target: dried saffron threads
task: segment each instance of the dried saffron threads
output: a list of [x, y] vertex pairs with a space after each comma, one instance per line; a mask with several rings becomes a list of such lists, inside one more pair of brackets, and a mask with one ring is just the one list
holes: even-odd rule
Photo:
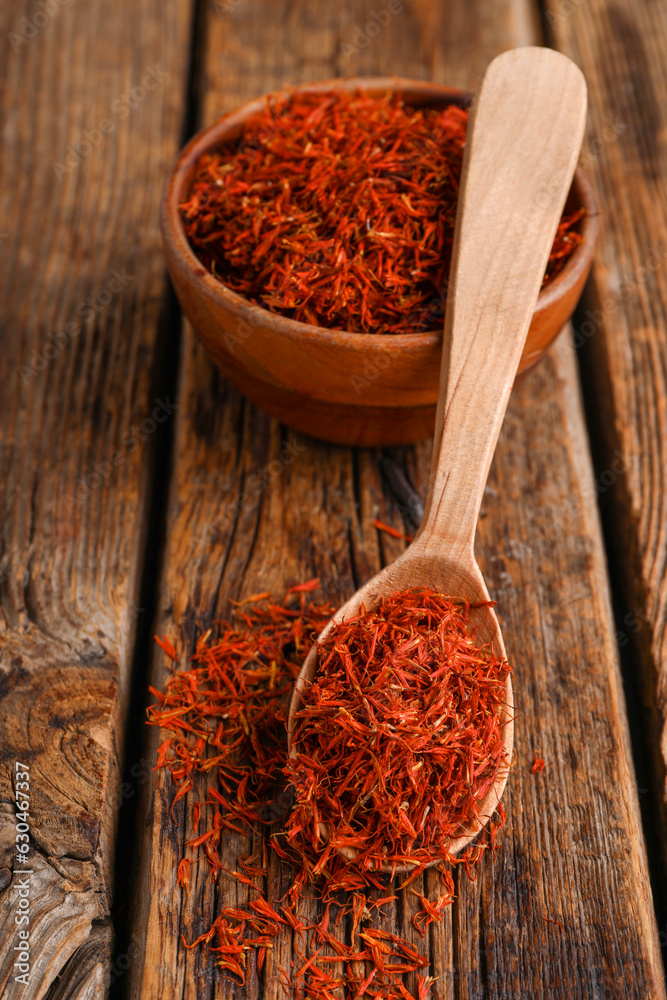
[[[173, 676], [162, 693], [151, 688], [158, 702], [148, 709], [149, 723], [163, 727], [169, 735], [159, 748], [157, 767], [169, 768], [177, 786], [174, 803], [187, 797], [193, 835], [185, 842], [189, 853], [178, 865], [178, 881], [189, 899], [193, 870], [203, 862], [214, 876], [224, 870], [250, 891], [248, 905], [222, 906], [207, 931], [185, 945], [190, 949], [206, 943], [224, 974], [244, 985], [249, 954], [255, 951], [257, 975], [264, 976], [267, 963], [288, 996], [298, 1000], [336, 1000], [344, 988], [350, 996], [384, 997], [388, 1000], [426, 1000], [432, 982], [425, 973], [430, 961], [405, 939], [365, 925], [376, 911], [398, 898], [391, 893], [372, 900], [363, 893], [383, 887], [378, 878], [351, 870], [337, 854], [325, 860], [286, 850], [284, 834], [268, 842], [253, 855], [229, 856], [229, 842], [224, 856], [219, 843], [223, 830], [256, 832], [285, 813], [286, 804], [281, 783], [287, 756], [286, 730], [287, 704], [308, 645], [330, 618], [334, 608], [305, 602], [319, 581], [312, 580], [289, 589], [286, 606], [274, 604], [267, 593], [254, 595], [237, 605], [236, 623], [219, 622], [217, 639], [208, 632], [198, 641], [191, 668]], [[280, 857], [291, 863], [292, 886], [280, 901], [265, 899], [269, 843]], [[300, 896], [306, 885], [322, 899], [323, 914], [315, 924], [299, 915]], [[294, 956], [289, 969], [274, 965], [270, 957], [280, 936], [292, 932]], [[439, 920], [446, 901], [452, 902], [454, 886], [449, 872], [442, 872], [444, 892], [419, 922]], [[193, 801], [195, 772], [203, 773], [210, 781], [205, 802]], [[155, 639], [172, 661], [179, 658], [169, 639]], [[409, 993], [402, 980], [408, 974], [416, 975], [417, 994]], [[353, 941], [346, 941], [345, 919], [353, 921]], [[346, 894], [343, 901], [332, 896], [339, 890]]]
[[[246, 833], [254, 824], [271, 822], [287, 808], [282, 771], [286, 758], [285, 731], [287, 708], [294, 681], [313, 638], [329, 620], [334, 609], [329, 605], [306, 605], [303, 593], [288, 595], [291, 606], [281, 606], [268, 601], [246, 610], [248, 601], [237, 609], [238, 623], [218, 622], [218, 637], [212, 642], [210, 631], [198, 640], [191, 668], [173, 675], [164, 692], [149, 689], [158, 701], [147, 710], [149, 724], [161, 726], [169, 734], [159, 748], [157, 765], [169, 767], [177, 788], [174, 804], [193, 788], [193, 776], [196, 772], [211, 776], [205, 811], [208, 827], [200, 830], [202, 811], [199, 802], [195, 805], [193, 837], [187, 843], [194, 848], [202, 848], [214, 871], [222, 866], [219, 850], [222, 828]], [[157, 640], [170, 657], [174, 652], [172, 643]], [[258, 602], [268, 595], [254, 595]]]
[[378, 519], [374, 519], [372, 525], [379, 531], [381, 531], [396, 539], [412, 542], [414, 536], [403, 533], [399, 531], [391, 526], [386, 524]]
[[[196, 872], [201, 864], [215, 877], [222, 871], [234, 877], [248, 897], [247, 904], [221, 904], [209, 928], [196, 939], [183, 942], [189, 948], [207, 945], [223, 973], [243, 986], [252, 952], [258, 977], [281, 982], [285, 995], [296, 1000], [336, 1000], [343, 995], [391, 1000], [427, 1000], [432, 986], [427, 955], [408, 940], [373, 925], [383, 909], [397, 899], [385, 877], [345, 862], [329, 845], [314, 851], [309, 844], [289, 839], [281, 827], [268, 838], [268, 822], [281, 820], [289, 810], [282, 774], [287, 758], [285, 722], [293, 683], [310, 643], [334, 613], [331, 605], [308, 603], [319, 581], [313, 580], [289, 589], [284, 606], [274, 603], [267, 593], [253, 595], [237, 605], [234, 622], [219, 622], [216, 637], [210, 630], [198, 641], [190, 668], [172, 675], [163, 693], [152, 689], [158, 702], [148, 709], [149, 723], [166, 729], [167, 737], [158, 750], [157, 766], [169, 769], [177, 786], [173, 802], [186, 802], [186, 855], [177, 867], [186, 907]], [[454, 883], [448, 866], [441, 867], [442, 888], [432, 901], [419, 893], [420, 908], [413, 917], [414, 928], [423, 935], [431, 923], [440, 921], [454, 898]], [[496, 833], [505, 820], [499, 805], [499, 818], [460, 859], [471, 877], [475, 876], [473, 865], [485, 849], [493, 846]], [[278, 900], [270, 894], [270, 851], [284, 862], [289, 890]], [[287, 969], [278, 964], [279, 942], [285, 935], [292, 936], [292, 958]], [[204, 775], [208, 787], [201, 802], [196, 796], [195, 774]], [[156, 640], [170, 659], [178, 660], [177, 652], [167, 638]], [[320, 899], [318, 920], [312, 921], [312, 899]], [[253, 848], [242, 834], [253, 832]], [[406, 988], [406, 977], [413, 977], [413, 990]], [[303, 912], [301, 894], [309, 899]]]
[[309, 845], [314, 850], [352, 849], [358, 869], [376, 870], [383, 865], [426, 865], [435, 858], [449, 857], [448, 843], [481, 816], [478, 809], [508, 762], [504, 742], [504, 703], [510, 664], [497, 659], [489, 645], [476, 646], [469, 618], [470, 605], [428, 590], [415, 588], [383, 599], [375, 610], [360, 614], [334, 627], [320, 646], [318, 671], [305, 696], [295, 732], [295, 754], [286, 767], [297, 797], [287, 828], [292, 843]]
[[[468, 111], [460, 107], [411, 109], [397, 95], [372, 96], [362, 91], [334, 90], [317, 94], [300, 93], [267, 100], [263, 112], [247, 126], [241, 140], [204, 154], [197, 163], [188, 198], [180, 206], [186, 232], [194, 251], [209, 271], [229, 288], [272, 311], [309, 324], [352, 332], [391, 334], [420, 332], [442, 328]], [[544, 278], [545, 284], [557, 275], [582, 238], [577, 228], [584, 211], [580, 208], [562, 217]]]
[[532, 774], [536, 774], [542, 772], [545, 767], [545, 760], [538, 756], [537, 752], [535, 752], [533, 765], [532, 763], [530, 770]]

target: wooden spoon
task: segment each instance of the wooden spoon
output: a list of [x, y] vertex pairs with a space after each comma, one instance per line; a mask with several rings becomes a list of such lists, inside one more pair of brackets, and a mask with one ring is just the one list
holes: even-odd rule
[[[324, 638], [332, 626], [358, 612], [362, 604], [369, 611], [384, 596], [413, 587], [426, 587], [448, 595], [482, 603], [490, 598], [474, 553], [474, 537], [485, 484], [533, 311], [580, 150], [586, 114], [586, 85], [580, 70], [566, 57], [548, 48], [530, 47], [508, 51], [496, 58], [487, 68], [471, 113], [463, 167], [445, 322], [440, 386], [430, 482], [423, 521], [414, 540], [399, 558], [366, 583], [336, 614], [317, 640]], [[507, 780], [507, 765], [481, 804], [481, 820], [470, 823], [450, 845], [451, 854], [460, 851], [476, 836], [495, 810]], [[297, 679], [288, 719], [288, 739], [291, 753], [301, 695], [317, 673], [318, 647], [314, 644]], [[495, 612], [487, 606], [472, 613], [479, 643], [492, 642], [496, 657], [506, 658], [505, 647]], [[509, 677], [503, 723], [508, 762], [513, 748], [513, 692]], [[348, 848], [342, 854], [351, 860], [356, 854]]]

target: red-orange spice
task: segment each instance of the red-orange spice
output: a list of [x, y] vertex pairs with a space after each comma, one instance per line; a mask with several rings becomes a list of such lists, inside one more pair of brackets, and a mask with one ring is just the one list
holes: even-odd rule
[[[330, 605], [306, 605], [302, 598], [285, 607], [266, 599], [266, 595], [254, 595], [237, 607], [237, 623], [219, 622], [217, 639], [212, 642], [210, 632], [199, 639], [190, 669], [177, 673], [168, 683], [164, 693], [150, 688], [158, 703], [148, 707], [148, 722], [171, 733], [159, 747], [157, 766], [168, 766], [177, 784], [175, 803], [191, 789], [194, 773], [214, 774], [217, 779], [208, 790], [207, 813], [213, 820], [206, 830], [188, 841], [190, 847], [202, 847], [213, 869], [223, 867], [218, 848], [223, 827], [245, 833], [256, 823], [266, 823], [278, 818], [276, 799], [281, 798], [286, 812], [286, 797], [277, 786], [284, 783], [286, 703], [312, 639], [330, 618], [333, 610]], [[156, 640], [172, 659], [176, 654], [170, 640]], [[195, 803], [195, 829], [199, 826], [201, 807]], [[299, 585], [302, 593], [312, 587], [312, 583]]]
[[[344, 863], [336, 852], [313, 851], [307, 843], [296, 849], [286, 838], [282, 826], [268, 841], [276, 854], [291, 865], [294, 879], [283, 899], [267, 898], [268, 857], [265, 850], [237, 859], [235, 870], [219, 848], [222, 830], [252, 831], [282, 817], [288, 807], [281, 778], [287, 752], [284, 726], [289, 695], [311, 638], [319, 632], [334, 610], [328, 605], [307, 604], [307, 596], [318, 584], [314, 580], [289, 589], [285, 607], [258, 593], [237, 604], [236, 623], [220, 622], [216, 640], [209, 632], [199, 640], [190, 667], [172, 676], [163, 693], [152, 689], [157, 701], [148, 711], [150, 723], [166, 729], [169, 735], [159, 748], [157, 767], [168, 767], [178, 785], [174, 802], [187, 797], [192, 833], [187, 842], [188, 853], [178, 866], [178, 882], [188, 893], [200, 862], [215, 874], [225, 870], [251, 890], [248, 906], [222, 906], [208, 930], [185, 946], [208, 945], [224, 973], [244, 984], [249, 954], [255, 952], [257, 975], [263, 976], [277, 938], [286, 933], [293, 934], [294, 961], [288, 970], [272, 963], [272, 975], [279, 976], [286, 994], [296, 1000], [335, 1000], [345, 988], [349, 996], [385, 998], [389, 1000], [426, 1000], [433, 982], [427, 974], [429, 958], [405, 939], [368, 926], [372, 912], [392, 903], [398, 897], [389, 891], [386, 878]], [[447, 866], [442, 866], [442, 892], [432, 902], [420, 895], [422, 907], [414, 916], [413, 925], [423, 934], [431, 922], [438, 921], [453, 899], [454, 884]], [[505, 817], [500, 806], [500, 819], [460, 860], [474, 877], [473, 863], [492, 842]], [[324, 913], [315, 925], [305, 923], [300, 914], [299, 900], [303, 891], [321, 896]], [[195, 774], [204, 774], [210, 783], [204, 802], [193, 800]], [[158, 640], [171, 659], [179, 658], [170, 641]], [[405, 987], [404, 976], [415, 975], [416, 995]], [[343, 936], [343, 921], [351, 921], [351, 940]]]
[[[362, 91], [335, 90], [318, 94], [301, 93], [267, 100], [263, 112], [247, 127], [240, 141], [203, 155], [197, 164], [188, 197], [180, 206], [188, 238], [207, 269], [228, 287], [270, 310], [306, 323], [347, 331], [392, 334], [434, 330], [442, 327], [468, 113], [463, 107], [411, 109], [396, 95], [370, 96]], [[561, 220], [543, 282], [553, 280], [581, 239], [577, 228], [583, 209], [566, 214]]]
[[534, 761], [530, 769], [531, 773], [534, 774], [539, 773], [543, 771], [545, 767], [545, 760], [538, 756], [537, 752], [535, 752]]
[[391, 526], [386, 524], [378, 519], [374, 519], [372, 523], [376, 529], [385, 533], [396, 539], [404, 540], [409, 542], [413, 541], [413, 536], [401, 532]]
[[504, 706], [509, 664], [496, 658], [490, 645], [476, 645], [469, 618], [470, 604], [426, 589], [414, 589], [386, 596], [372, 612], [362, 612], [333, 628], [320, 646], [318, 671], [305, 696], [294, 737], [295, 757], [289, 761], [287, 771], [296, 791], [296, 802], [286, 827], [291, 841], [306, 842], [315, 850], [353, 849], [358, 868], [376, 870], [384, 864], [422, 866], [449, 855], [449, 842], [480, 817], [480, 806], [507, 762], [504, 740]]

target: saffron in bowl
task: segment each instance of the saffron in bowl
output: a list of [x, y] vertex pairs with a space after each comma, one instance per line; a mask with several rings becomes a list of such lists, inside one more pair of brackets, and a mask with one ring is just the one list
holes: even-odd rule
[[[266, 100], [262, 114], [247, 125], [239, 139], [203, 154], [196, 165], [189, 196], [179, 205], [188, 238], [204, 267], [227, 287], [268, 310], [300, 322], [336, 330], [374, 334], [422, 333], [442, 325], [469, 111], [454, 103], [442, 108], [412, 108], [396, 93], [379, 94], [336, 89], [322, 93], [297, 92]], [[542, 286], [557, 276], [581, 240], [578, 227], [585, 210], [580, 206], [562, 216]]]

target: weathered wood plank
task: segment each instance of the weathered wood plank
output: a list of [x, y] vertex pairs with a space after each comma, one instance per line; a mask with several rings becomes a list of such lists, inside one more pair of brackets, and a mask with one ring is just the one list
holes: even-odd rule
[[[566, 341], [518, 390], [504, 429], [504, 447], [494, 464], [479, 538], [491, 590], [501, 609], [503, 633], [507, 626], [514, 637], [510, 653], [517, 668], [518, 760], [506, 804], [511, 821], [495, 864], [484, 870], [480, 912], [487, 984], [491, 996], [502, 996], [511, 967], [517, 995], [617, 996], [620, 982], [623, 997], [664, 997], [663, 972], [650, 891], [606, 578], [606, 570], [574, 359]], [[560, 526], [560, 513], [574, 501], [578, 512], [565, 533]], [[547, 760], [547, 770], [536, 777], [529, 772], [535, 751]], [[463, 879], [463, 896], [475, 890]], [[513, 901], [511, 917], [504, 906], [508, 896]], [[559, 919], [564, 931], [544, 918]]]
[[[0, 289], [4, 326], [0, 359], [0, 731], [2, 735], [0, 868], [4, 874], [0, 904], [0, 989], [3, 997], [103, 997], [108, 986], [111, 939], [109, 915], [119, 771], [146, 525], [152, 451], [157, 428], [174, 413], [155, 381], [158, 319], [166, 288], [156, 220], [161, 179], [177, 146], [182, 126], [189, 43], [189, 3], [112, 3], [100, 0], [77, 6], [56, 0], [43, 4], [21, 3], [2, 9], [2, 189], [0, 193]], [[15, 982], [19, 864], [15, 862], [14, 761], [29, 764], [30, 858], [30, 984]]]
[[[516, 667], [518, 759], [506, 799], [510, 817], [499, 854], [482, 862], [477, 884], [457, 873], [458, 901], [428, 938], [441, 998], [518, 997], [664, 997], [661, 963], [639, 822], [601, 540], [576, 371], [568, 347], [561, 348], [515, 389], [492, 472], [478, 537], [479, 559], [502, 616], [503, 633]], [[243, 401], [211, 368], [186, 325], [179, 395], [175, 465], [169, 501], [169, 528], [157, 628], [191, 650], [195, 634], [228, 610], [228, 599], [320, 575], [333, 602], [341, 601], [402, 545], [379, 534], [370, 525], [376, 516], [401, 526], [399, 510], [409, 500], [380, 476], [380, 454], [331, 447], [288, 433]], [[371, 7], [354, 1], [325, 8], [315, 2], [240, 4], [220, 2], [206, 17], [201, 41], [200, 118], [204, 123], [244, 99], [298, 80], [352, 73], [396, 73], [472, 87], [490, 58], [503, 48], [535, 39], [535, 10], [529, 3], [407, 3], [376, 38], [363, 39]], [[132, 970], [132, 994], [143, 998], [278, 997], [277, 965], [286, 966], [292, 954], [289, 938], [280, 942], [280, 955], [267, 958], [267, 973], [244, 991], [219, 978], [211, 962], [186, 954], [177, 935], [204, 929], [214, 893], [200, 882], [189, 901], [173, 888], [185, 832], [183, 804], [176, 805], [177, 827], [167, 815], [173, 787], [164, 774], [156, 774], [142, 811], [139, 877], [133, 919], [146, 938]], [[239, 506], [250, 472], [265, 469], [280, 453], [283, 437], [301, 451], [262, 494]], [[423, 498], [430, 455], [429, 442], [391, 453]], [[417, 898], [405, 892], [399, 908], [382, 919], [407, 931]], [[151, 682], [159, 687], [168, 677], [161, 654], [152, 657]], [[540, 777], [528, 773], [534, 749], [545, 753], [549, 769]], [[287, 887], [273, 868], [269, 889], [276, 897]], [[161, 736], [149, 731], [149, 753], [153, 753]], [[430, 891], [437, 892], [437, 875], [425, 878]], [[566, 534], [561, 528], [563, 509], [570, 513]], [[230, 862], [240, 848], [230, 840]], [[559, 919], [564, 931], [544, 917]]]
[[[598, 439], [600, 474], [596, 486], [614, 545], [614, 558], [624, 606], [619, 627], [619, 641], [632, 650], [642, 679], [648, 748], [653, 762], [659, 800], [667, 805], [667, 464], [664, 451], [667, 434], [667, 109], [666, 105], [667, 17], [663, 5], [635, 5], [626, 1], [563, 5], [551, 0], [546, 14], [557, 45], [578, 62], [587, 76], [591, 98], [586, 165], [597, 189], [602, 209], [599, 246], [579, 335], [589, 396], [598, 413], [595, 430]], [[667, 867], [666, 809], [658, 828]]]
[[48, 1000], [101, 1000], [106, 996], [110, 982], [109, 969], [113, 940], [112, 930], [108, 925], [100, 926], [94, 925], [84, 943], [75, 953], [60, 973], [47, 995]]

